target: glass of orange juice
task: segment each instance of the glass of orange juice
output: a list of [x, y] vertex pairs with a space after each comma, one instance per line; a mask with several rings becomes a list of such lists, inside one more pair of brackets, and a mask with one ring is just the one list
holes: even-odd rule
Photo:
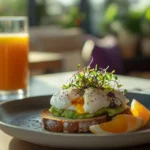
[[20, 98], [24, 97], [27, 93], [28, 79], [28, 57], [29, 41], [28, 28], [28, 24], [27, 17], [0, 17], [0, 100], [6, 100], [15, 97]]

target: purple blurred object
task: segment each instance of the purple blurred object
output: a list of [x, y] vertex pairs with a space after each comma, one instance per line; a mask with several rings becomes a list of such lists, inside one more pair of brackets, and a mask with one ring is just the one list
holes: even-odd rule
[[[91, 54], [92, 56], [91, 62], [90, 62], [89, 66], [92, 68], [94, 68], [97, 63], [98, 67], [103, 68], [107, 68], [109, 66], [108, 70], [106, 71], [111, 72], [113, 70], [115, 70], [115, 73], [118, 74], [123, 74], [123, 65], [121, 57], [120, 52], [121, 51], [118, 45], [117, 44], [117, 43], [112, 44], [112, 43], [110, 44], [109, 42], [108, 46], [107, 46], [103, 46], [104, 42], [102, 45], [102, 43], [98, 44], [95, 43]], [[104, 43], [106, 44], [108, 42], [108, 41]]]

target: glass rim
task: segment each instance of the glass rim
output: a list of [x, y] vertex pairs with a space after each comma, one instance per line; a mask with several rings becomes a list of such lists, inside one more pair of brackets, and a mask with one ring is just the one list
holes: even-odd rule
[[28, 19], [28, 17], [26, 16], [0, 16], [0, 21], [23, 21]]

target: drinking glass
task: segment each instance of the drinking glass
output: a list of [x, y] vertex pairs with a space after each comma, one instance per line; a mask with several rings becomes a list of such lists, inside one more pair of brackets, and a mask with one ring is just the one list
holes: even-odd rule
[[29, 41], [28, 28], [28, 24], [27, 17], [0, 17], [0, 100], [8, 100], [12, 98], [21, 98], [25, 96], [26, 96], [27, 92], [28, 80], [28, 72], [29, 74], [28, 67], [28, 57]]

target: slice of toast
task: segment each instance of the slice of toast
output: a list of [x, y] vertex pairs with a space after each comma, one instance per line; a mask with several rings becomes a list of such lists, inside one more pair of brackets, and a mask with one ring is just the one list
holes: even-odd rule
[[107, 117], [105, 116], [96, 117], [92, 118], [84, 119], [70, 119], [62, 117], [58, 117], [54, 116], [47, 110], [43, 110], [41, 114], [42, 124], [42, 128], [49, 131], [54, 132], [59, 132], [76, 133], [85, 133], [90, 132], [89, 127], [89, 126], [102, 123], [107, 121]]

